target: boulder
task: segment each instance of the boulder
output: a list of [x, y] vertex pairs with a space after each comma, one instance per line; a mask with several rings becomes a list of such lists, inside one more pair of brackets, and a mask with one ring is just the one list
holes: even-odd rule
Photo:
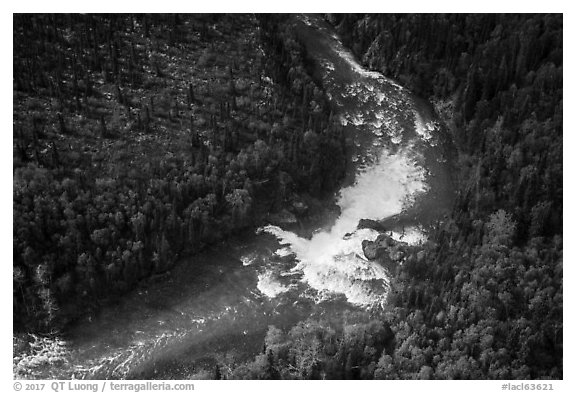
[[395, 245], [397, 243], [393, 238], [386, 234], [381, 234], [376, 238], [375, 242], [379, 248], [380, 247], [386, 249], [390, 247]]
[[360, 219], [357, 226], [357, 229], [371, 229], [375, 230], [379, 232], [383, 232], [387, 230], [386, 229], [380, 222], [374, 220], [368, 219]]
[[373, 241], [364, 240], [362, 243], [362, 247], [366, 258], [370, 260], [378, 260], [383, 263], [390, 262], [399, 262], [405, 259], [407, 254], [406, 247], [393, 239], [389, 235], [381, 234]]
[[365, 257], [369, 260], [373, 260], [377, 259], [379, 250], [375, 243], [371, 241], [367, 240], [363, 240], [362, 243], [362, 247]]
[[388, 250], [393, 241], [395, 241], [386, 235], [381, 235], [374, 241], [365, 240], [362, 242], [362, 246], [365, 257], [370, 260], [374, 260], [379, 259], [383, 262], [388, 261], [390, 258]]

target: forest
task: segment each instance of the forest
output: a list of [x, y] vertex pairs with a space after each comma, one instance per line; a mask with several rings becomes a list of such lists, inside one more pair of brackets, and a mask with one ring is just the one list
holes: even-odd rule
[[[345, 175], [347, 142], [319, 81], [312, 77], [314, 64], [282, 15], [47, 15], [14, 15], [13, 242], [14, 331], [54, 332], [133, 289], [143, 281], [169, 271], [178, 260], [269, 220], [270, 214], [286, 210], [303, 220], [332, 196]], [[252, 361], [226, 362], [190, 374], [190, 378], [235, 379], [563, 379], [563, 15], [559, 14], [328, 14], [324, 16], [364, 66], [394, 80], [430, 102], [455, 145], [456, 202], [449, 216], [428, 233], [427, 243], [410, 248], [404, 262], [391, 269], [391, 290], [385, 310], [370, 316], [351, 313], [336, 319], [312, 317], [287, 330], [270, 325], [260, 352]]]
[[75, 319], [130, 290], [141, 280], [167, 272], [178, 260], [267, 219], [268, 214], [287, 208], [302, 216], [306, 208], [329, 196], [343, 175], [345, 141], [339, 125], [334, 122], [322, 89], [306, 72], [306, 53], [289, 31], [272, 27], [258, 31], [256, 17], [248, 15], [140, 15], [18, 14], [14, 16], [13, 249], [14, 330], [57, 331]]
[[308, 320], [286, 332], [270, 326], [262, 353], [253, 362], [226, 368], [230, 378], [367, 379], [563, 379], [563, 288], [562, 85], [562, 15], [502, 15], [334, 14], [325, 16], [364, 65], [402, 83], [417, 94], [430, 99], [458, 149], [458, 199], [448, 220], [439, 224], [424, 247], [413, 248], [405, 263], [393, 272], [393, 287], [385, 314], [370, 322], [351, 317], [346, 321]]

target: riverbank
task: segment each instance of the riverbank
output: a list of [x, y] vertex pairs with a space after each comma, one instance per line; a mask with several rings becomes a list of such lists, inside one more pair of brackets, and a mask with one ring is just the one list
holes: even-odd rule
[[[342, 175], [344, 168], [333, 164], [344, 150], [324, 150], [325, 144], [341, 147], [339, 136], [330, 130], [329, 114], [321, 91], [304, 71], [293, 72], [290, 79], [271, 80], [270, 76], [288, 68], [302, 69], [300, 48], [291, 46], [291, 37], [261, 28], [254, 15], [84, 15], [54, 16], [31, 14], [16, 17], [14, 63], [28, 66], [16, 67], [14, 101], [14, 287], [14, 331], [47, 333], [65, 329], [68, 323], [135, 288], [140, 281], [166, 274], [179, 259], [244, 229], [261, 224], [260, 218], [298, 200], [293, 196], [307, 193], [313, 198], [331, 194]], [[313, 134], [322, 132], [321, 144], [314, 146], [303, 142], [307, 126]], [[280, 48], [285, 58], [263, 50], [271, 46]], [[48, 22], [54, 28], [49, 32], [43, 28]], [[57, 87], [49, 81], [63, 80]]]
[[[424, 198], [437, 187], [428, 181], [431, 176], [421, 149], [435, 150], [435, 130], [425, 116], [419, 120], [429, 132], [422, 135], [418, 132], [418, 109], [405, 89], [391, 81], [364, 70], [322, 21], [297, 19], [293, 28], [303, 41], [331, 102], [333, 120], [338, 122], [350, 148], [346, 163], [347, 179], [335, 199], [338, 215], [320, 203], [316, 208], [307, 202], [308, 209], [319, 209], [327, 214], [295, 228], [265, 225], [259, 233], [232, 239], [198, 255], [194, 264], [180, 263], [171, 274], [122, 298], [118, 304], [102, 310], [91, 320], [80, 321], [66, 336], [66, 362], [49, 367], [49, 372], [64, 378], [72, 376], [86, 378], [183, 378], [194, 375], [200, 369], [218, 364], [239, 364], [259, 353], [270, 325], [287, 332], [312, 318], [329, 321], [341, 332], [351, 320], [367, 320], [383, 311], [389, 291], [389, 273], [381, 266], [363, 258], [362, 241], [376, 239], [379, 232], [368, 229], [356, 230], [360, 219], [380, 220], [410, 209], [419, 198]], [[389, 337], [384, 325], [374, 325], [374, 330]], [[316, 136], [311, 132], [306, 138], [312, 142]], [[436, 171], [444, 168], [439, 159]], [[285, 221], [294, 224], [294, 220], [289, 216]], [[393, 236], [401, 236], [401, 231], [395, 231]]]

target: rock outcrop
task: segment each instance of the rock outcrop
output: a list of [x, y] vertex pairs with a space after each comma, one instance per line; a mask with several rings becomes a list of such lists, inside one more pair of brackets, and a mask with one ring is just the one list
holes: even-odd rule
[[374, 220], [368, 219], [360, 219], [357, 226], [357, 229], [371, 229], [375, 230], [379, 232], [383, 232], [387, 230], [386, 229], [380, 222]]
[[363, 240], [362, 246], [365, 257], [369, 260], [376, 260], [382, 263], [396, 262], [397, 263], [402, 261], [405, 259], [407, 252], [406, 245], [393, 239], [393, 238], [386, 234], [382, 234], [377, 237], [375, 241]]

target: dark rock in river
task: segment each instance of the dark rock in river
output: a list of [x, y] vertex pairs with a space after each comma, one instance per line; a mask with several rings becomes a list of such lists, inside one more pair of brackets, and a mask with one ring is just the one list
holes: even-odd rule
[[372, 260], [379, 259], [387, 255], [387, 250], [390, 246], [394, 245], [395, 241], [389, 236], [385, 234], [380, 234], [375, 241], [371, 241], [365, 240], [362, 242], [362, 246], [364, 254], [367, 259]]
[[374, 242], [367, 240], [363, 240], [362, 243], [362, 248], [365, 256], [368, 260], [372, 260], [377, 259], [379, 249], [376, 246]]
[[375, 242], [377, 246], [385, 249], [389, 247], [393, 246], [397, 244], [397, 241], [395, 240], [390, 236], [386, 234], [381, 234], [376, 238]]
[[407, 251], [405, 245], [391, 238], [389, 235], [381, 234], [373, 241], [363, 240], [362, 245], [365, 257], [370, 260], [377, 260], [382, 263], [393, 262], [400, 262], [405, 259]]
[[368, 219], [360, 219], [357, 226], [357, 229], [372, 229], [377, 231], [382, 232], [386, 231], [386, 228], [379, 222], [374, 220]]

